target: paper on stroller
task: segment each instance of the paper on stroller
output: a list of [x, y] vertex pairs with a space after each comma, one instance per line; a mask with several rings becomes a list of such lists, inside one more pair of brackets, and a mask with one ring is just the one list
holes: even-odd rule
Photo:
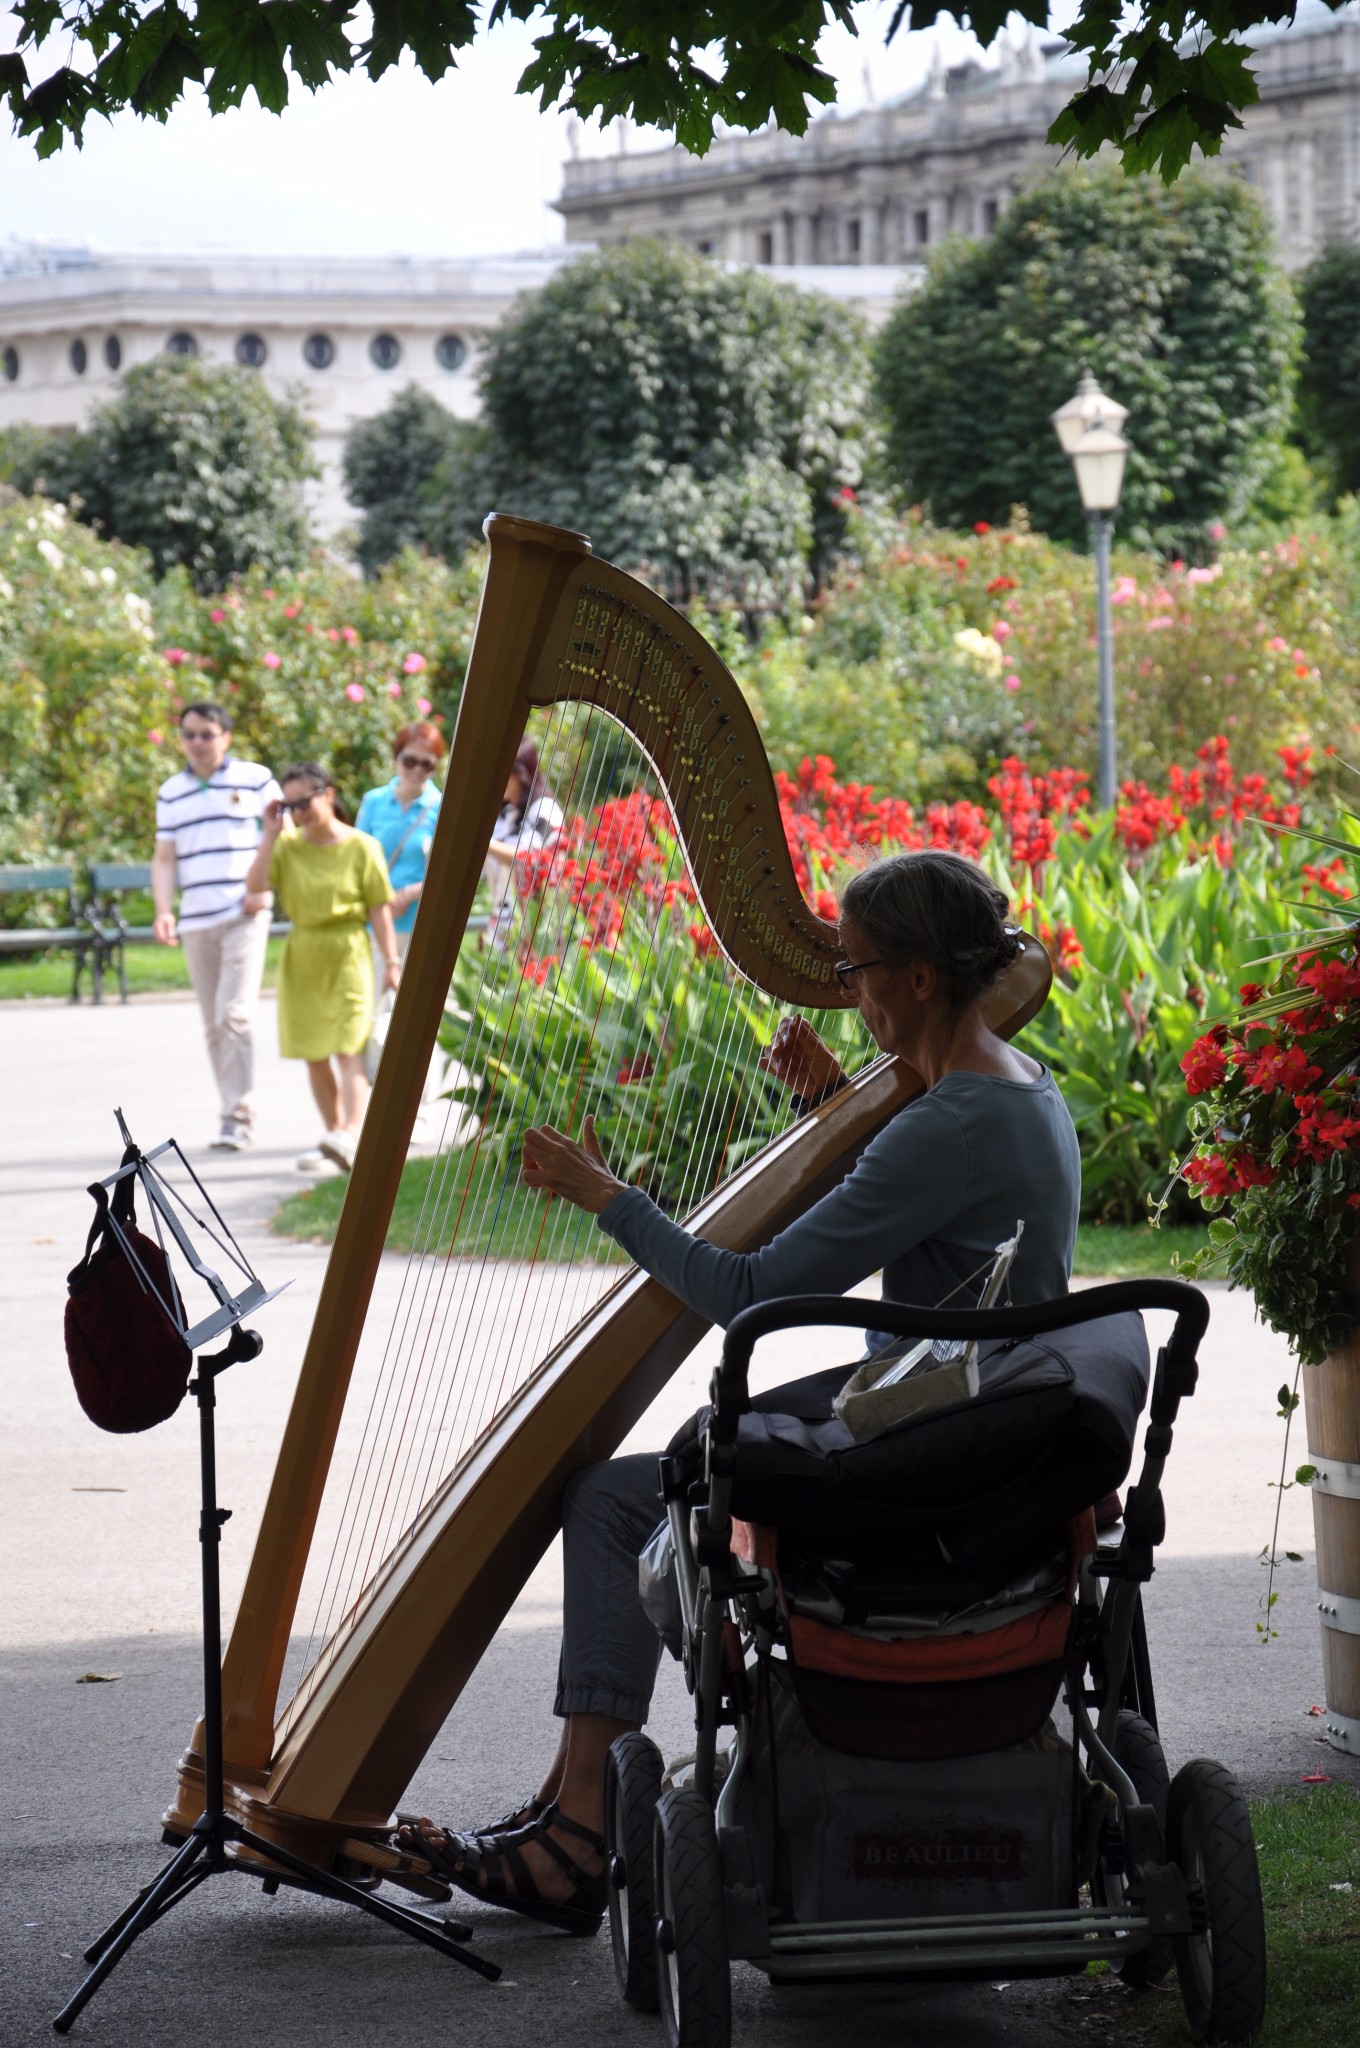
[[[859, 1442], [907, 1419], [975, 1397], [979, 1386], [977, 1342], [958, 1339], [922, 1339], [903, 1352], [896, 1345], [862, 1362], [833, 1402], [833, 1413]], [[1019, 1219], [1013, 1236], [997, 1246], [976, 1306], [984, 1310], [995, 1305], [1012, 1267], [1025, 1226]]]

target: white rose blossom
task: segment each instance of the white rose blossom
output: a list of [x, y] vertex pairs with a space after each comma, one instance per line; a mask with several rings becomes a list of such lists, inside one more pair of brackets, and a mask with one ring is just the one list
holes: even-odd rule
[[39, 539], [36, 545], [38, 554], [45, 560], [54, 572], [62, 569], [65, 562], [64, 554], [54, 543], [44, 537]]
[[1001, 645], [991, 636], [982, 633], [975, 628], [969, 627], [956, 632], [953, 637], [955, 647], [964, 655], [992, 671], [999, 671], [1005, 659]]

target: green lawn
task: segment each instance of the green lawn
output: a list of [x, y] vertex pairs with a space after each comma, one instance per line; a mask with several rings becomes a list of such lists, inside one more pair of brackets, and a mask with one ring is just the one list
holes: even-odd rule
[[[1360, 1792], [1338, 1785], [1294, 1786], [1252, 1806], [1265, 1906], [1269, 1974], [1267, 2015], [1257, 2048], [1360, 2048]], [[1163, 1986], [1132, 1994], [1114, 1977], [1087, 1978], [1074, 1996], [1092, 2018], [1106, 2023], [1098, 2037], [1112, 2048], [1188, 2048], [1191, 2041], [1174, 1974]], [[1318, 1751], [1325, 1774], [1327, 1750]]]
[[[0, 959], [0, 1000], [18, 1000], [45, 997], [68, 998], [72, 989], [73, 954], [65, 949]], [[182, 950], [146, 942], [128, 946], [125, 953], [129, 993], [138, 994], [185, 990], [190, 986]], [[274, 986], [282, 938], [269, 941], [263, 986]], [[104, 1000], [118, 1000], [117, 973], [109, 969], [104, 978]], [[81, 982], [82, 997], [88, 999], [92, 989], [88, 963]]]
[[[460, 1250], [481, 1253], [495, 1246], [502, 1256], [546, 1259], [579, 1257], [587, 1246], [592, 1261], [625, 1264], [624, 1254], [596, 1232], [590, 1219], [563, 1202], [545, 1203], [543, 1196], [523, 1188], [491, 1160], [481, 1160], [465, 1190], [466, 1167], [457, 1153], [437, 1159], [412, 1159], [404, 1170], [386, 1242], [388, 1250], [410, 1252], [419, 1240], [422, 1250], [448, 1250], [449, 1230], [432, 1244], [421, 1218], [428, 1198], [441, 1211], [455, 1206], [461, 1214]], [[284, 1202], [271, 1220], [274, 1229], [282, 1235], [327, 1243], [333, 1240], [347, 1183], [344, 1176], [327, 1178]]]
[[1172, 1258], [1178, 1255], [1183, 1262], [1203, 1247], [1206, 1240], [1204, 1228], [1196, 1225], [1167, 1226], [1155, 1231], [1146, 1223], [1129, 1225], [1080, 1225], [1073, 1269], [1075, 1275], [1086, 1278], [1177, 1277]]
[[[517, 1186], [494, 1165], [482, 1164], [462, 1206], [464, 1216], [479, 1219], [476, 1227], [463, 1233], [462, 1248], [469, 1252], [487, 1250], [493, 1235], [499, 1247], [513, 1246], [519, 1256], [576, 1257], [587, 1244], [592, 1257], [614, 1263], [623, 1257], [564, 1204], [552, 1202], [545, 1214], [542, 1198]], [[1074, 1271], [1084, 1277], [1118, 1278], [1173, 1275], [1172, 1253], [1188, 1256], [1203, 1242], [1202, 1233], [1192, 1226], [1154, 1231], [1145, 1226], [1082, 1226]], [[422, 1159], [410, 1161], [403, 1174], [386, 1248], [407, 1253], [424, 1234], [421, 1218], [434, 1181], [434, 1197], [443, 1207], [456, 1182], [451, 1174], [441, 1196], [439, 1181], [445, 1161]], [[328, 1178], [286, 1200], [273, 1217], [273, 1228], [282, 1235], [325, 1243], [333, 1240], [346, 1185], [344, 1178]], [[447, 1236], [441, 1244], [424, 1248], [447, 1250]]]

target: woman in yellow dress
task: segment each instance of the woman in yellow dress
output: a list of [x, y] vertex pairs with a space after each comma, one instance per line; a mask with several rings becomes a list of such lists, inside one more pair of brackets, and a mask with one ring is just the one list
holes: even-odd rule
[[[347, 1171], [352, 1165], [369, 1090], [364, 1057], [373, 1015], [374, 977], [366, 926], [370, 924], [384, 968], [383, 989], [396, 988], [400, 971], [391, 907], [393, 891], [380, 845], [339, 818], [333, 782], [318, 764], [306, 761], [287, 768], [281, 777], [282, 799], [265, 807], [262, 840], [246, 880], [247, 892], [273, 889], [293, 927], [284, 945], [278, 976], [278, 1025], [281, 1056], [305, 1060], [312, 1091], [326, 1128], [318, 1148], [298, 1161], [304, 1170], [328, 1158]], [[297, 830], [284, 830], [290, 816]]]

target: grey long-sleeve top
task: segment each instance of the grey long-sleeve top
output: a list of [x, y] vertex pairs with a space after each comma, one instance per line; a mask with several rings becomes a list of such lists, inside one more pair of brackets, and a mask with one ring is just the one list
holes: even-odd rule
[[[844, 1292], [881, 1268], [884, 1299], [936, 1307], [982, 1267], [1023, 1219], [1024, 1236], [1010, 1276], [1011, 1298], [1020, 1304], [1066, 1293], [1076, 1234], [1080, 1186], [1079, 1148], [1070, 1113], [1048, 1069], [1033, 1084], [967, 1071], [951, 1072], [897, 1114], [866, 1147], [842, 1183], [760, 1250], [738, 1254], [706, 1243], [676, 1224], [640, 1189], [630, 1187], [614, 1197], [597, 1219], [600, 1226], [643, 1268], [695, 1310], [721, 1327], [754, 1302], [783, 1295]], [[959, 1307], [977, 1302], [980, 1280], [955, 1297]]]

